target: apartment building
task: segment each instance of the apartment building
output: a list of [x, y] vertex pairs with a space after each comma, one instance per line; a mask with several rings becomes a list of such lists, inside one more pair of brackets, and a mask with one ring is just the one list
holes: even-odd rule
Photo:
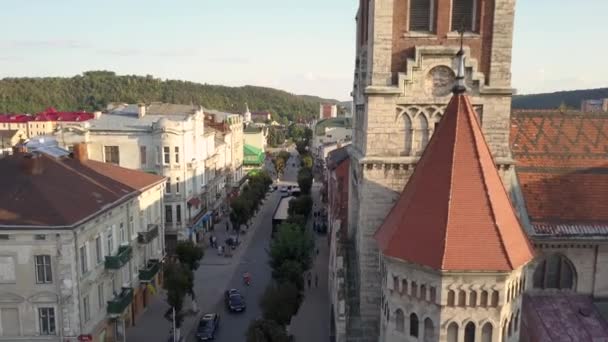
[[11, 131], [20, 130], [25, 133], [27, 138], [31, 138], [37, 136], [52, 135], [59, 124], [69, 124], [85, 122], [94, 118], [96, 114], [84, 112], [60, 112], [53, 108], [49, 108], [44, 111], [34, 115], [22, 114], [0, 114], [0, 131]]
[[73, 154], [54, 148], [52, 154], [35, 152], [31, 153], [16, 152], [0, 160], [0, 189], [0, 267], [0, 341], [103, 341], [122, 340], [126, 328], [135, 322], [162, 282], [161, 263], [164, 257], [163, 192], [166, 178], [87, 159], [86, 145], [77, 145]]

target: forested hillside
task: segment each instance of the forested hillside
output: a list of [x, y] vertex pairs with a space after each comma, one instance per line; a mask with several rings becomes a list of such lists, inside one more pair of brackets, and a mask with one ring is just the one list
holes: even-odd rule
[[182, 104], [199, 104], [207, 108], [233, 112], [243, 112], [247, 102], [251, 111], [270, 111], [275, 115], [292, 120], [296, 118], [312, 118], [318, 115], [320, 101], [338, 102], [311, 96], [298, 96], [279, 90], [254, 86], [230, 87], [171, 80], [161, 80], [151, 76], [117, 75], [113, 72], [105, 71], [90, 71], [70, 78], [51, 77], [39, 78], [7, 78], [0, 80], [0, 113], [22, 112], [33, 113], [41, 111], [48, 107], [54, 107], [59, 110], [91, 110], [104, 109], [109, 102], [123, 102], [130, 103], [158, 101]]
[[596, 89], [579, 90], [569, 91], [563, 91], [551, 93], [534, 94], [526, 95], [518, 95], [513, 97], [512, 106], [515, 109], [555, 109], [563, 105], [569, 108], [576, 109], [580, 109], [581, 101], [587, 99], [595, 99], [608, 98], [608, 88], [598, 88]]

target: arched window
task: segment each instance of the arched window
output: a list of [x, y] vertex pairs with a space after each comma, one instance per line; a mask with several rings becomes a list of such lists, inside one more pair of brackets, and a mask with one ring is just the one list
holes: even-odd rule
[[404, 313], [401, 309], [397, 309], [395, 312], [395, 329], [400, 332], [404, 332]]
[[411, 284], [411, 296], [415, 298], [418, 297], [418, 287], [417, 283], [412, 281]]
[[434, 287], [430, 287], [430, 302], [435, 303], [436, 301], [436, 288]]
[[393, 276], [393, 290], [395, 291], [399, 291], [399, 280], [397, 276]]
[[410, 336], [418, 337], [419, 335], [419, 321], [417, 315], [414, 313], [413, 312], [410, 316]]
[[467, 306], [466, 305], [466, 293], [464, 290], [460, 290], [458, 294], [458, 306], [463, 307]]
[[518, 330], [519, 313], [519, 310], [518, 310], [515, 316], [514, 321], [514, 332], [517, 332]]
[[507, 292], [506, 301], [509, 302], [511, 298], [511, 290], [510, 285], [507, 290]]
[[406, 295], [408, 294], [408, 283], [406, 279], [403, 279], [402, 281], [401, 294]]
[[448, 290], [447, 297], [447, 306], [453, 307], [455, 304], [455, 292], [452, 290]]
[[499, 293], [498, 291], [494, 291], [492, 292], [491, 303], [490, 307], [496, 307], [498, 306], [499, 298]]
[[425, 285], [421, 285], [420, 288], [420, 297], [422, 300], [426, 300], [427, 293], [426, 288], [426, 286]]
[[421, 155], [428, 142], [429, 138], [428, 122], [425, 116], [421, 113], [419, 113], [416, 118], [416, 124], [414, 136], [414, 149], [417, 155]]
[[510, 337], [512, 335], [513, 329], [513, 318], [512, 316], [509, 320], [508, 325], [508, 336]]
[[480, 306], [483, 307], [487, 307], [488, 303], [488, 292], [484, 290], [481, 292], [480, 299]]
[[407, 156], [412, 154], [412, 149], [412, 123], [409, 116], [405, 113], [403, 113], [401, 117], [402, 117], [404, 130], [405, 132], [404, 137], [405, 137], [403, 154]]
[[574, 289], [574, 284], [575, 270], [572, 264], [565, 256], [558, 254], [551, 254], [544, 259], [535, 269], [533, 279], [534, 288], [549, 289], [565, 289], [570, 290]]
[[482, 329], [482, 335], [481, 342], [492, 342], [493, 327], [492, 326], [489, 322], [485, 324]]
[[475, 291], [471, 291], [469, 295], [469, 306], [472, 307], [476, 307], [477, 305], [477, 293]]
[[433, 321], [429, 318], [424, 319], [424, 342], [434, 342], [435, 340], [435, 334]]
[[475, 332], [476, 328], [474, 323], [473, 322], [469, 322], [465, 327], [464, 342], [475, 342]]
[[447, 329], [447, 342], [458, 342], [458, 326], [455, 322], [451, 322]]

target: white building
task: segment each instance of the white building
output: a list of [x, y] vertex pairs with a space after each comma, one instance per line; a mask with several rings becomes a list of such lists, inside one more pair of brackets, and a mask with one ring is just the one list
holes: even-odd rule
[[53, 154], [17, 152], [0, 160], [0, 186], [3, 190], [0, 197], [0, 341], [73, 341], [89, 338], [96, 341], [120, 340], [125, 330], [149, 302], [159, 284], [159, 273], [164, 255], [163, 194], [165, 178], [86, 159], [86, 147], [79, 145], [72, 158], [56, 149], [46, 151]]

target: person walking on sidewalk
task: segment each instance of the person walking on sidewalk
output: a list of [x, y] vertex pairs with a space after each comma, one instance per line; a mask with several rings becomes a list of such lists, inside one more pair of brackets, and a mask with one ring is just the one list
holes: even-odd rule
[[308, 287], [310, 290], [311, 286], [311, 282], [312, 278], [311, 272], [308, 272], [307, 277], [307, 281]]

